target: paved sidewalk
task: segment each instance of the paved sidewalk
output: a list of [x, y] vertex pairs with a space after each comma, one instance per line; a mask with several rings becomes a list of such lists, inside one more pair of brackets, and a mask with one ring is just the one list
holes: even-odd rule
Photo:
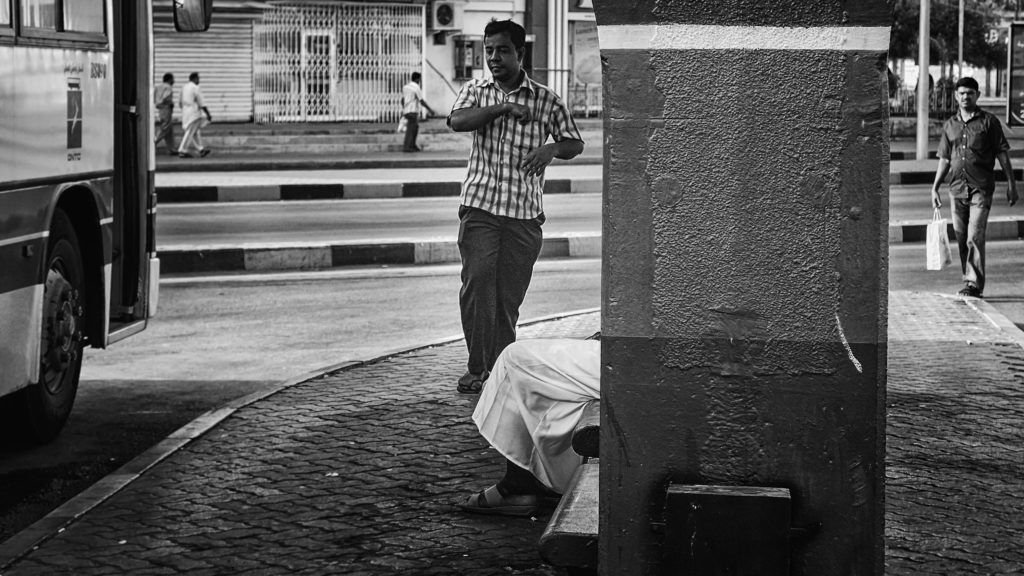
[[[278, 393], [215, 413], [183, 431], [57, 512], [0, 546], [0, 572], [5, 576], [45, 574], [271, 574], [554, 575], [538, 558], [537, 541], [547, 519], [499, 519], [462, 515], [453, 506], [472, 489], [482, 488], [502, 473], [501, 459], [479, 437], [469, 419], [476, 397], [456, 394], [452, 387], [464, 358], [463, 342], [456, 341], [297, 379]], [[938, 294], [895, 292], [890, 295], [889, 337], [886, 571], [887, 575], [939, 575], [1024, 574], [1024, 335], [983, 300], [967, 302]], [[598, 328], [597, 312], [532, 324], [521, 331], [521, 337], [587, 336]]]

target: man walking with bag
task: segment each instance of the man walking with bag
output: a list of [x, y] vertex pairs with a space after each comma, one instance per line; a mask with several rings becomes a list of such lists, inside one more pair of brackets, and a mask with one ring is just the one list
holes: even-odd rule
[[953, 225], [958, 245], [964, 284], [958, 295], [979, 298], [983, 296], [985, 285], [985, 239], [987, 223], [995, 189], [994, 163], [997, 158], [1007, 179], [1006, 199], [1011, 207], [1018, 201], [1018, 193], [1008, 152], [1009, 146], [998, 119], [978, 107], [979, 85], [972, 77], [959, 79], [955, 86], [955, 95], [959, 108], [958, 113], [944, 123], [938, 151], [939, 162], [931, 192], [933, 208], [939, 209], [942, 205], [939, 190], [941, 183], [948, 178]]
[[[189, 152], [194, 149], [201, 158], [210, 154], [210, 149], [203, 146], [201, 135], [201, 128], [211, 122], [212, 117], [204, 102], [199, 85], [200, 77], [196, 71], [189, 75], [189, 83], [182, 88], [180, 99], [182, 111], [182, 124], [184, 128], [184, 134], [178, 152], [180, 157], [195, 157]], [[203, 115], [205, 113], [205, 123]]]
[[492, 77], [467, 81], [456, 100], [447, 122], [454, 131], [475, 133], [466, 176], [461, 189], [458, 244], [462, 260], [460, 303], [463, 328], [469, 354], [466, 373], [459, 379], [457, 389], [463, 393], [479, 393], [499, 353], [515, 339], [520, 306], [526, 294], [542, 244], [541, 226], [545, 219], [542, 206], [543, 174], [553, 158], [570, 159], [581, 153], [585, 144], [563, 100], [548, 88], [530, 79], [521, 68], [525, 51], [525, 29], [510, 20], [489, 22], [484, 31], [484, 52]]

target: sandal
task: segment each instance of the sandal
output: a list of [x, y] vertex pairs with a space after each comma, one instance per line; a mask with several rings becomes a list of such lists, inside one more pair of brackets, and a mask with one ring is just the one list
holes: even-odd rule
[[482, 491], [470, 495], [465, 503], [458, 506], [464, 511], [479, 514], [523, 517], [534, 515], [538, 510], [540, 498], [533, 494], [527, 494], [503, 496], [495, 484]]
[[468, 372], [458, 379], [457, 392], [465, 394], [479, 394], [488, 376], [487, 371], [480, 374], [475, 374]]

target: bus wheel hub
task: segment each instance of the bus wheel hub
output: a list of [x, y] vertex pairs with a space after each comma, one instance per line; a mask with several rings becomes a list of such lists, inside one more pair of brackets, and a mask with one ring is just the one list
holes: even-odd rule
[[46, 301], [43, 320], [43, 357], [44, 379], [49, 390], [55, 393], [62, 383], [61, 373], [76, 360], [82, 335], [79, 319], [83, 312], [79, 294], [58, 270], [49, 270], [45, 287]]

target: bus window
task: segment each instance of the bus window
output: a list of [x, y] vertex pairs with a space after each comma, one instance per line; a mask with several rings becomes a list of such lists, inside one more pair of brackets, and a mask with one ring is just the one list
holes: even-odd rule
[[104, 33], [104, 0], [78, 0], [71, 2], [64, 0], [63, 7], [64, 16], [63, 29], [68, 31]]
[[0, 27], [9, 27], [11, 23], [11, 16], [10, 9], [9, 0], [0, 0]]
[[21, 0], [21, 24], [26, 27], [56, 30], [55, 0]]

